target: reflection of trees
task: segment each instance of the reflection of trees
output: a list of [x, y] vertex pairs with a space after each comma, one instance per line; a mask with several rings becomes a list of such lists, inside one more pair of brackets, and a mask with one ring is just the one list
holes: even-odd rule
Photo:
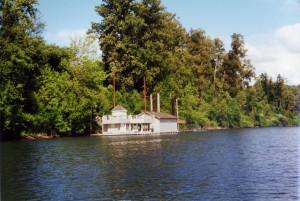
[[[108, 188], [107, 194], [108, 192], [112, 198], [130, 197], [134, 198], [147, 195], [166, 195], [166, 191], [170, 190], [170, 185], [172, 185], [172, 189], [177, 188], [176, 179], [176, 175], [174, 172], [176, 167], [172, 158], [169, 157], [165, 150], [171, 144], [179, 139], [173, 138], [165, 138], [161, 136], [131, 136], [129, 137], [112, 137], [104, 138], [101, 145], [103, 149], [104, 159], [108, 166], [107, 170], [102, 175], [107, 182]], [[164, 181], [169, 183], [160, 183]]]
[[[42, 144], [43, 141], [15, 141], [1, 144], [3, 153], [1, 153], [1, 192], [2, 194], [0, 199], [7, 200], [29, 200], [32, 198], [38, 198], [51, 199], [44, 194], [39, 190], [45, 188], [44, 184], [41, 182], [44, 175], [47, 176], [43, 171], [43, 167], [48, 165], [44, 159], [44, 155], [42, 155], [46, 153], [47, 148], [43, 146], [37, 146]], [[53, 193], [46, 192], [50, 194], [48, 195], [53, 195]]]

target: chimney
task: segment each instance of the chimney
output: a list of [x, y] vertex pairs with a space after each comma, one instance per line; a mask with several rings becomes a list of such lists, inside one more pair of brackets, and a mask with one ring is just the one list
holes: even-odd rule
[[160, 96], [158, 92], [157, 95], [157, 112], [160, 112]]
[[150, 112], [153, 112], [153, 101], [152, 94], [150, 94]]
[[178, 98], [176, 98], [176, 114], [177, 120], [179, 118], [178, 109]]

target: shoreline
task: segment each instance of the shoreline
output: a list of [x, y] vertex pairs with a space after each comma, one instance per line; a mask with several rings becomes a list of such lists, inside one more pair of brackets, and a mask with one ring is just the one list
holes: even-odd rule
[[[29, 140], [46, 139], [52, 139], [56, 138], [65, 137], [58, 134], [37, 133], [36, 133], [34, 133], [32, 134], [20, 136], [20, 138], [19, 139], [24, 140]], [[185, 132], [202, 132], [216, 130], [222, 130], [235, 129], [235, 128], [217, 127], [205, 127], [205, 128], [194, 130], [196, 129], [183, 129], [178, 132], [178, 133]], [[100, 133], [93, 133], [95, 134], [81, 135], [82, 136], [104, 136]], [[298, 125], [296, 126], [269, 126], [272, 127], [299, 127]], [[251, 128], [267, 128], [265, 127], [250, 127]], [[246, 128], [250, 128], [248, 127], [238, 127], [241, 129]], [[69, 136], [72, 137], [77, 137], [75, 136]], [[15, 140], [19, 140], [17, 139], [15, 139]]]
[[50, 135], [46, 133], [35, 133], [33, 134], [32, 134], [20, 136], [21, 139], [29, 140], [44, 139], [52, 139], [61, 137], [60, 135], [54, 134], [55, 135], [51, 134]]

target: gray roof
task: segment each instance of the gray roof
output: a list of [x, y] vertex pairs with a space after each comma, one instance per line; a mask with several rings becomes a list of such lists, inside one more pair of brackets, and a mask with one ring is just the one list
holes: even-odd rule
[[147, 111], [144, 113], [149, 114], [151, 114], [155, 116], [156, 118], [161, 119], [177, 119], [177, 117], [168, 113], [162, 112], [151, 112]]
[[112, 110], [113, 111], [121, 111], [126, 110], [127, 112], [127, 109], [120, 105], [115, 106]]

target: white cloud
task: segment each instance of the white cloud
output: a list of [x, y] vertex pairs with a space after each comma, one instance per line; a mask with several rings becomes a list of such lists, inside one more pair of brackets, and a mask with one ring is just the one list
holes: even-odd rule
[[300, 23], [292, 25], [283, 27], [277, 30], [275, 34], [276, 38], [281, 42], [283, 46], [287, 47], [287, 50], [298, 52], [300, 52]]
[[71, 38], [80, 37], [84, 36], [86, 34], [87, 30], [83, 29], [78, 29], [76, 30], [60, 30], [59, 32], [55, 33], [47, 33], [45, 36], [46, 41], [48, 41], [48, 43], [52, 44], [52, 43], [57, 45], [60, 46], [69, 46], [71, 41]]
[[[71, 42], [71, 39], [76, 40], [80, 39], [80, 38], [84, 39], [86, 36], [87, 30], [83, 29], [79, 29], [75, 30], [62, 30], [57, 33], [53, 34], [47, 33], [44, 38], [47, 42], [48, 43], [57, 45], [61, 47], [70, 46]], [[96, 59], [101, 58], [102, 53], [98, 45], [99, 43], [97, 39], [90, 47], [92, 49], [93, 55], [88, 55]]]
[[298, 24], [290, 25], [279, 28], [274, 32], [262, 35], [256, 35], [245, 38], [246, 43], [246, 47], [248, 50], [248, 57], [252, 62], [256, 69], [257, 76], [262, 73], [266, 73], [274, 79], [276, 79], [277, 75], [279, 74], [288, 80], [287, 84], [296, 85], [300, 84], [300, 23], [296, 23]]
[[300, 5], [299, 4], [298, 0], [284, 0], [284, 4], [289, 7], [292, 8], [296, 8]]

